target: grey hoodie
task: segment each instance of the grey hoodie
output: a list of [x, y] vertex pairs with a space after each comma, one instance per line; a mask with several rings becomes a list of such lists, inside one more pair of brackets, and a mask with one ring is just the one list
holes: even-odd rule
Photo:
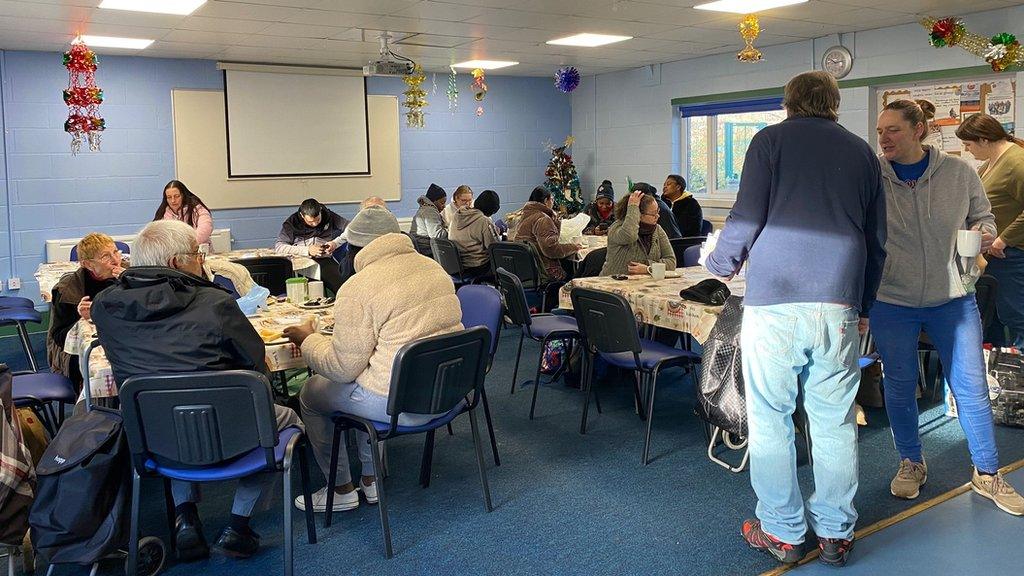
[[449, 239], [457, 243], [460, 249], [463, 266], [467, 268], [482, 266], [489, 262], [489, 246], [497, 240], [497, 232], [491, 220], [480, 210], [472, 207], [458, 208], [454, 213], [454, 221], [449, 230]]
[[435, 204], [425, 196], [421, 196], [418, 200], [419, 208], [415, 215], [411, 224], [410, 230], [410, 234], [435, 238], [447, 238], [447, 225], [440, 213]]
[[985, 193], [980, 179], [967, 162], [926, 145], [930, 164], [912, 189], [897, 177], [889, 161], [879, 155], [887, 206], [887, 240], [885, 246], [887, 256], [877, 300], [891, 304], [912, 307], [934, 307], [966, 295], [961, 278], [960, 259], [956, 251], [957, 230], [979, 226], [982, 231], [995, 235], [996, 229], [990, 203]]

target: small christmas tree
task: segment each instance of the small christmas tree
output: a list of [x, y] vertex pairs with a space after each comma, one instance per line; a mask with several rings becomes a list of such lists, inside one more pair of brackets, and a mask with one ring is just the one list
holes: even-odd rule
[[549, 145], [552, 157], [545, 171], [546, 180], [543, 186], [551, 192], [554, 202], [555, 210], [564, 215], [571, 215], [580, 212], [584, 206], [583, 197], [581, 192], [579, 178], [571, 156], [565, 151], [573, 144], [574, 138], [569, 135], [563, 145], [557, 147]]

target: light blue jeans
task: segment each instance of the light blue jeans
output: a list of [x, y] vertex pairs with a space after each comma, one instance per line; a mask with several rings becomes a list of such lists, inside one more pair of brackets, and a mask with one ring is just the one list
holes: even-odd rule
[[[742, 364], [746, 390], [751, 483], [758, 498], [756, 514], [765, 532], [786, 543], [799, 544], [804, 541], [808, 521], [818, 537], [852, 539], [857, 513], [852, 503], [858, 486], [858, 450], [854, 402], [859, 384], [857, 309], [843, 305], [822, 303], [795, 303], [745, 307], [741, 333]], [[793, 415], [801, 388], [803, 392], [803, 407], [808, 416], [812, 446], [815, 491], [807, 501], [807, 517], [797, 478]]]

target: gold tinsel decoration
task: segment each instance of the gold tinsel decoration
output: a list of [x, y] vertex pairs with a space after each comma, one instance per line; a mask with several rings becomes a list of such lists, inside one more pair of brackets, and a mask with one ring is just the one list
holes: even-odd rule
[[[983, 36], [965, 29], [962, 35], [957, 34], [955, 45], [976, 56], [983, 59], [990, 64], [994, 71], [1001, 72], [1010, 67], [1024, 68], [1024, 51], [1013, 36], [1005, 33], [990, 37]], [[932, 17], [925, 17], [919, 23], [930, 32], [940, 20]], [[1008, 43], [1003, 37], [1007, 37]], [[994, 43], [994, 39], [1000, 41]]]
[[406, 98], [402, 105], [409, 109], [406, 114], [407, 122], [407, 126], [413, 128], [423, 128], [425, 125], [425, 114], [421, 109], [429, 104], [426, 99], [426, 92], [419, 86], [427, 79], [421, 66], [417, 64], [414, 68], [412, 74], [403, 77], [403, 81], [410, 87], [403, 94]]
[[742, 62], [755, 63], [761, 61], [763, 57], [762, 53], [753, 46], [753, 42], [759, 35], [761, 31], [758, 17], [754, 14], [749, 14], [744, 17], [739, 24], [738, 28], [741, 36], [747, 45], [737, 54], [737, 59]]

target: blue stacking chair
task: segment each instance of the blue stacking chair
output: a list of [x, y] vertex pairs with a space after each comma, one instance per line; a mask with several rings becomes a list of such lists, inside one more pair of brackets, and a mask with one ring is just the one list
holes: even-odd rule
[[[506, 312], [513, 325], [520, 327], [521, 332], [514, 370], [510, 394], [514, 392], [517, 382], [517, 376], [524, 338], [529, 337], [533, 340], [541, 343], [542, 351], [539, 355], [530, 412], [530, 419], [534, 418], [535, 408], [540, 380], [544, 346], [551, 340], [567, 339], [574, 343], [579, 337], [576, 319], [570, 316], [545, 313], [531, 315], [523, 286], [518, 277], [502, 268], [497, 268], [496, 273], [498, 286], [504, 299]], [[551, 381], [555, 380], [567, 367], [571, 351], [571, 346], [558, 371], [552, 376]]]
[[39, 324], [43, 323], [41, 314], [32, 307], [27, 307], [16, 302], [17, 305], [10, 307], [0, 307], [0, 326], [15, 326], [20, 339], [24, 354], [25, 354], [32, 372], [38, 372], [39, 370], [33, 352], [28, 331], [25, 325], [27, 321]]
[[[298, 449], [309, 544], [316, 543], [305, 436], [299, 428], [290, 427], [278, 432], [269, 382], [263, 374], [254, 371], [230, 370], [130, 377], [120, 386], [119, 394], [124, 426], [132, 461], [133, 472], [129, 558], [126, 570], [127, 576], [137, 576], [141, 477], [146, 476], [164, 477], [166, 490], [169, 479], [191, 482], [210, 482], [232, 480], [264, 472], [277, 472], [283, 475], [284, 576], [293, 575], [292, 502], [291, 466], [294, 454]], [[173, 543], [173, 510], [168, 506], [168, 519]]]
[[[404, 345], [396, 356], [392, 370], [387, 412], [389, 421], [377, 421], [339, 412], [332, 416], [335, 426], [328, 483], [325, 524], [329, 526], [331, 521], [341, 433], [345, 428], [363, 428], [369, 435], [375, 471], [379, 509], [387, 559], [394, 556], [387, 507], [380, 443], [399, 436], [432, 432], [446, 425], [462, 414], [468, 412], [478, 467], [487, 511], [493, 510], [486, 474], [476, 414], [476, 409], [483, 392], [485, 373], [490, 345], [490, 334], [486, 328], [479, 326], [465, 330], [423, 339]], [[400, 426], [398, 420], [401, 413], [420, 414], [438, 414], [438, 418], [419, 426]]]
[[[491, 337], [491, 342], [487, 361], [486, 374], [490, 371], [499, 341], [503, 314], [503, 306], [500, 292], [492, 286], [482, 285], [468, 285], [460, 288], [457, 293], [462, 313], [462, 323], [465, 328], [480, 326], [486, 327]], [[489, 405], [485, 391], [482, 387], [481, 400], [488, 429], [495, 465], [500, 465]]]
[[683, 252], [682, 267], [687, 267], [698, 266], [699, 264], [700, 251], [701, 247], [700, 245], [686, 247]]
[[714, 227], [713, 223], [705, 219], [701, 223], [700, 234], [702, 236], [708, 236], [714, 231]]
[[[130, 247], [126, 243], [119, 241], [114, 242], [116, 248], [123, 254], [130, 254]], [[71, 248], [69, 260], [73, 262], [78, 261], [77, 244]]]
[[15, 296], [0, 296], [0, 308], [30, 308], [34, 309], [35, 304], [31, 299]]
[[517, 277], [526, 293], [534, 296], [534, 301], [539, 302], [541, 311], [548, 310], [547, 301], [548, 292], [557, 284], [564, 284], [564, 282], [542, 282], [538, 266], [538, 261], [532, 245], [524, 242], [503, 241], [492, 243], [488, 249], [490, 255], [492, 270], [502, 268]]
[[696, 387], [696, 375], [693, 367], [701, 358], [696, 353], [671, 347], [654, 341], [640, 338], [635, 317], [628, 302], [620, 295], [603, 291], [584, 288], [574, 288], [571, 293], [574, 311], [579, 325], [579, 333], [587, 358], [584, 386], [586, 391], [580, 432], [585, 433], [592, 386], [593, 356], [600, 355], [608, 364], [635, 372], [640, 377], [635, 388], [639, 407], [647, 422], [642, 459], [644, 466], [649, 463], [651, 429], [657, 377], [662, 367], [683, 366], [689, 371]]
[[433, 259], [443, 268], [445, 272], [451, 276], [456, 288], [466, 285], [476, 283], [480, 278], [465, 273], [459, 248], [455, 242], [447, 239], [437, 238], [430, 238], [430, 243]]

